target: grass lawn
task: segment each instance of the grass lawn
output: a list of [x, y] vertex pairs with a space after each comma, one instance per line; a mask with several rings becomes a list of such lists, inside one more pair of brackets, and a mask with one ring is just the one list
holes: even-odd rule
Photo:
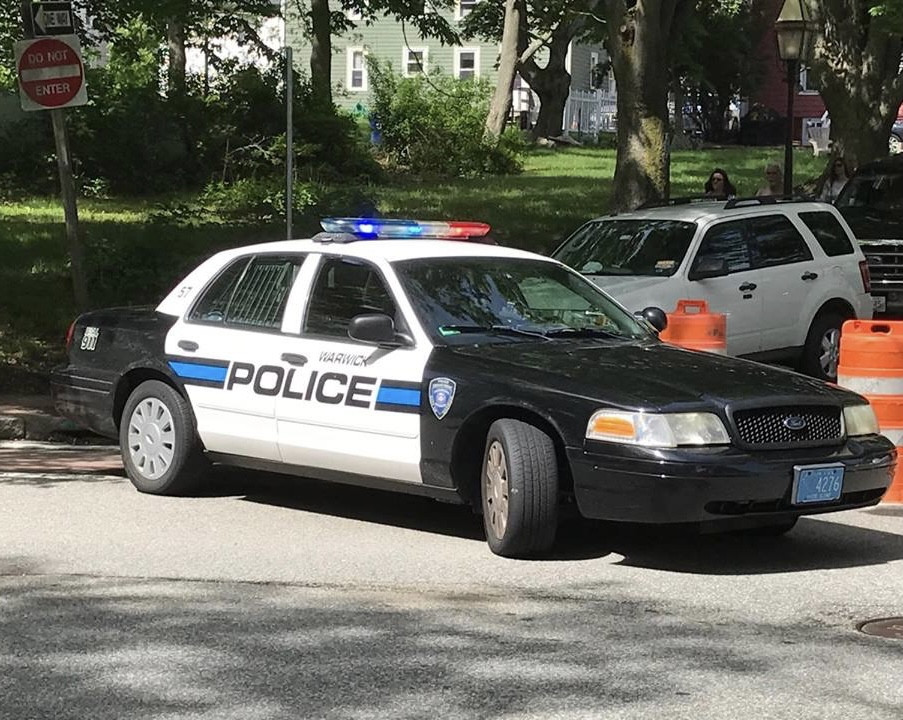
[[[546, 253], [587, 219], [608, 212], [616, 151], [591, 148], [531, 151], [523, 175], [430, 183], [408, 181], [369, 189], [384, 216], [482, 220], [494, 225], [494, 235], [501, 243]], [[67, 269], [62, 207], [54, 197], [0, 206], [0, 392], [9, 391], [33, 376], [18, 369], [43, 371], [60, 360], [65, 331], [74, 315]], [[223, 225], [196, 226], [184, 221], [154, 219], [155, 201], [117, 198], [109, 200], [79, 200], [80, 228], [87, 246], [92, 306], [154, 303], [201, 258], [220, 248], [283, 237], [283, 226], [275, 224], [251, 228], [233, 228]], [[783, 148], [732, 148], [674, 152], [672, 159], [672, 196], [699, 194], [712, 168], [724, 167], [741, 195], [752, 195], [762, 182], [765, 163], [783, 161]], [[825, 161], [800, 148], [795, 152], [795, 178], [800, 182], [820, 174]], [[299, 218], [295, 230], [299, 237], [317, 230], [314, 218]]]

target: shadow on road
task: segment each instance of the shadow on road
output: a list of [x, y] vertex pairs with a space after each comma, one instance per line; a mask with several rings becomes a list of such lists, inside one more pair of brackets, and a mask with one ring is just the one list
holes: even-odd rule
[[[585, 521], [572, 512], [563, 514], [554, 550], [540, 561], [568, 561], [598, 559], [615, 553], [624, 557], [618, 564], [687, 573], [725, 575], [742, 575], [793, 572], [884, 564], [903, 558], [903, 535], [833, 522], [828, 519], [802, 518], [796, 528], [785, 537], [773, 538], [731, 533], [700, 535], [689, 530]], [[230, 468], [216, 468], [208, 495], [215, 496], [238, 496], [244, 501], [483, 542], [484, 538], [481, 518], [468, 507], [446, 504], [418, 496]], [[883, 512], [880, 506], [868, 512]]]

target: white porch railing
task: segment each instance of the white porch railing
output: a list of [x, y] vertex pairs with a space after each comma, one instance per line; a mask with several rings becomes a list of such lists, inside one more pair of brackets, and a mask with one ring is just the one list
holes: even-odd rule
[[584, 91], [572, 89], [565, 107], [563, 132], [568, 133], [596, 134], [600, 132], [614, 132], [616, 128], [616, 96], [598, 91]]

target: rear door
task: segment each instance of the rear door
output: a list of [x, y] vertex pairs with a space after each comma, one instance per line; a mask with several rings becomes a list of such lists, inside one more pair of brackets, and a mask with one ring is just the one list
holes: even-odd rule
[[800, 231], [787, 216], [780, 214], [756, 216], [748, 219], [753, 262], [759, 270], [759, 285], [763, 301], [762, 334], [762, 351], [771, 351], [800, 346], [805, 339], [805, 333], [800, 334], [800, 328], [805, 325], [806, 333], [813, 314], [812, 302], [828, 279], [826, 264], [816, 262], [808, 245]]
[[[293, 377], [276, 401], [279, 447], [284, 463], [409, 482], [421, 482], [421, 425], [423, 373], [432, 346], [412, 320], [412, 314], [390, 267], [339, 255], [323, 255], [314, 275], [299, 334], [283, 338], [282, 346]], [[411, 347], [384, 349], [352, 340], [347, 334], [351, 318], [364, 313], [383, 313], [393, 318], [397, 329], [415, 338]]]
[[201, 293], [189, 312], [177, 321], [167, 336], [165, 349], [169, 366], [184, 385], [195, 415], [199, 436], [208, 451], [279, 461], [275, 414], [276, 398], [281, 391], [285, 375], [280, 359], [284, 344], [282, 323], [290, 291], [304, 261], [304, 255], [261, 254], [237, 258], [227, 265]]
[[[711, 224], [705, 231], [688, 273], [689, 299], [705, 299], [711, 312], [727, 313], [727, 352], [731, 355], [742, 355], [756, 352], [760, 350], [763, 306], [760, 273], [754, 268], [748, 240], [746, 219], [738, 219]], [[727, 263], [728, 275], [722, 277], [693, 280], [693, 268], [702, 261], [709, 258], [724, 259]]]

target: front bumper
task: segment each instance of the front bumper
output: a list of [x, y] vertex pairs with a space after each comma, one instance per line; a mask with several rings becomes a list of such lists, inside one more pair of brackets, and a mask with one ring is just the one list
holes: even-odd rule
[[115, 438], [119, 435], [113, 419], [113, 386], [111, 382], [97, 378], [90, 377], [69, 367], [62, 367], [54, 370], [50, 376], [51, 393], [55, 408], [59, 414], [88, 429], [103, 436]]
[[[783, 451], [745, 451], [732, 447], [694, 448], [659, 450], [587, 442], [587, 448], [567, 448], [577, 505], [582, 515], [592, 519], [659, 524], [697, 523], [762, 524], [802, 515], [856, 508], [876, 504], [891, 483], [896, 461], [896, 447], [882, 435], [848, 439], [844, 446]], [[840, 462], [845, 466], [842, 496], [839, 501], [819, 504], [792, 505], [793, 466]]]

